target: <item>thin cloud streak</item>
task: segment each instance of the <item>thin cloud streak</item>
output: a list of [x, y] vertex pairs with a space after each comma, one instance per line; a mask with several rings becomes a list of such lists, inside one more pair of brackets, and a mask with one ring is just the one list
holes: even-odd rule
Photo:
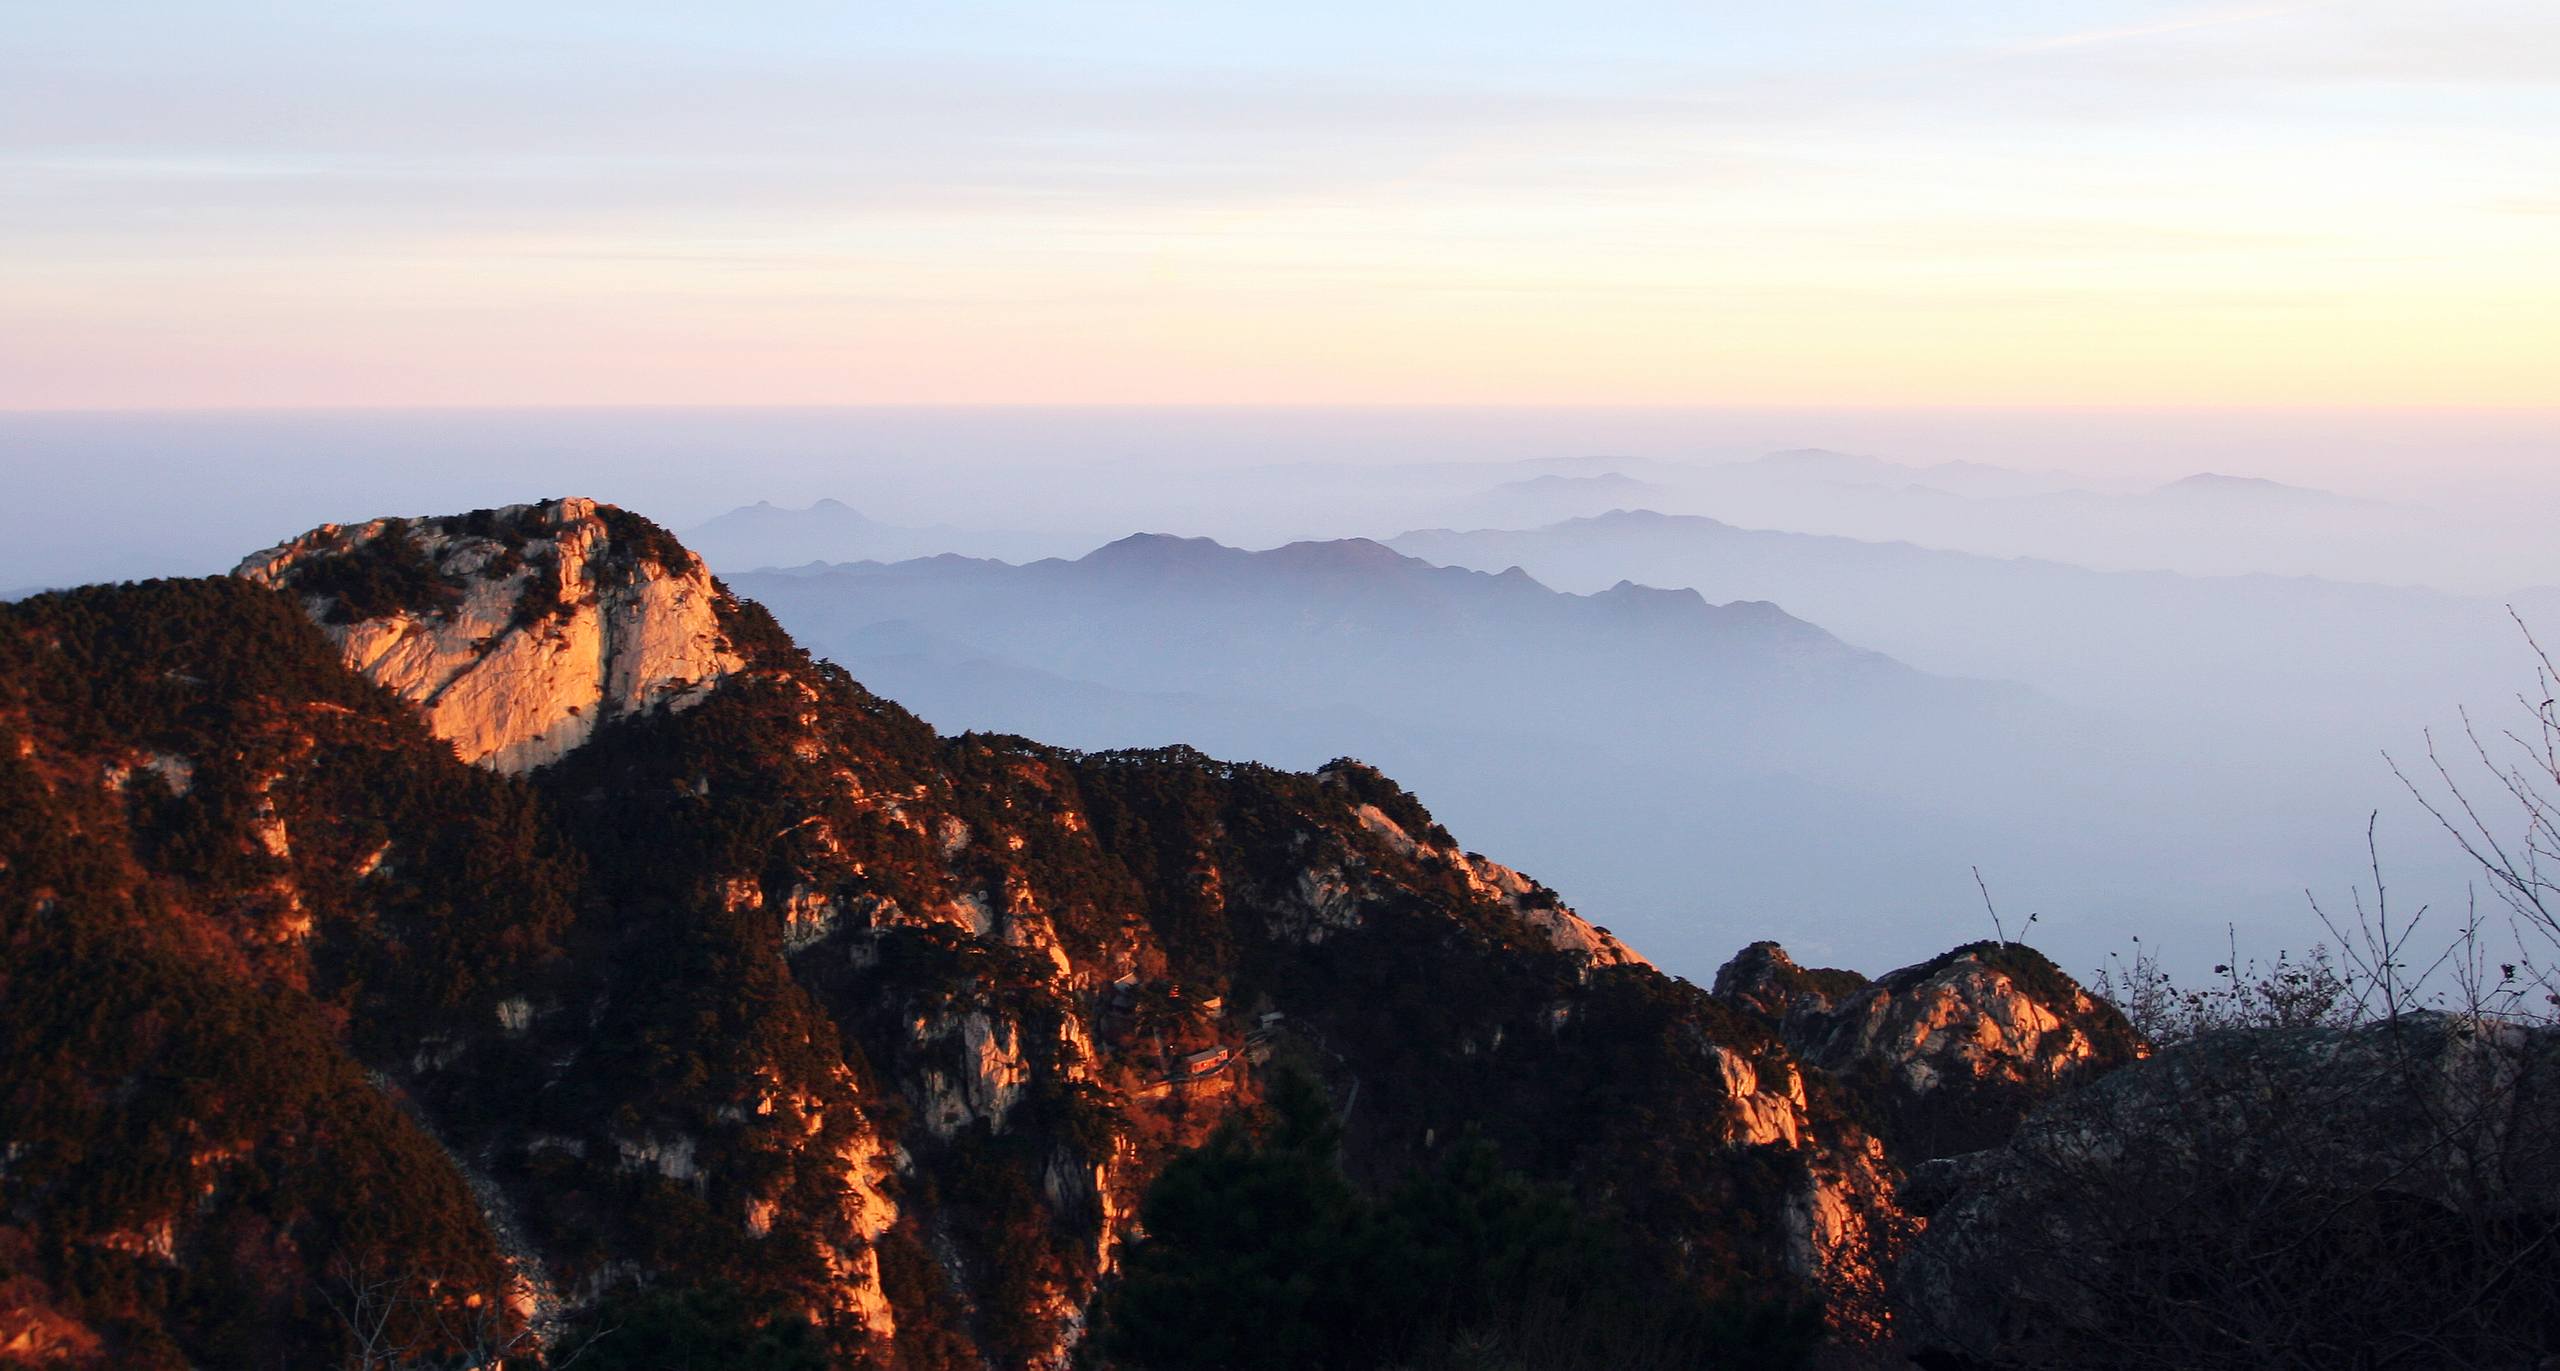
[[2302, 3], [2261, 5], [2207, 12], [2155, 23], [2088, 30], [2005, 46], [1997, 51], [2004, 56], [2020, 56], [2043, 52], [2094, 46], [2228, 26], [2340, 7], [2344, 0], [2306, 0]]
[[[0, 341], [42, 365], [0, 369], [0, 404], [629, 400], [1012, 400], [1091, 395], [1146, 400], [1914, 401], [2492, 401], [2549, 392], [2560, 353], [2536, 335], [2560, 288], [2531, 206], [2548, 193], [2554, 115], [2534, 86], [2546, 0], [2453, 0], [2429, 15], [2335, 1], [2193, 8], [2165, 17], [2159, 0], [1995, 0], [1920, 22], [1883, 0], [1815, 0], [1795, 11], [1622, 2], [1577, 25], [1538, 5], [1493, 6], [1462, 32], [1400, 12], [1183, 19], [1183, 39], [1053, 0], [1004, 40], [946, 31], [926, 45], [830, 5], [832, 30], [736, 25], [688, 7], [668, 32], [587, 17], [417, 18], [415, 34], [313, 21], [195, 32], [168, 0], [179, 24], [108, 36], [49, 19], [0, 66]], [[1311, 48], [1308, 33], [1368, 34], [1389, 24], [1395, 56]], [[1538, 62], [1539, 39], [1570, 41], [1573, 62]], [[1023, 37], [1076, 30], [1074, 53]]]

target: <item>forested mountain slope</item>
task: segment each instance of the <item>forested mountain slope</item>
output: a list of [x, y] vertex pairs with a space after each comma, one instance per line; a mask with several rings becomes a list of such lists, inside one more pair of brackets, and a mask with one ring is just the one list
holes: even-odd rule
[[[852, 1366], [1057, 1366], [1076, 1353], [1147, 1186], [1171, 1158], [1259, 1109], [1278, 1071], [1311, 1076], [1344, 1116], [1344, 1169], [1360, 1185], [1387, 1185], [1471, 1131], [1511, 1167], [1625, 1226], [1650, 1269], [1734, 1308], [1819, 1304], [1842, 1340], [1882, 1333], [1881, 1279], [1909, 1227], [1893, 1199], [1910, 1102], [1867, 1085], [1909, 1054], [1938, 1052], [1929, 1080], [2011, 1075], [2017, 1045], [1946, 1016], [1805, 1058], [1807, 1011], [1665, 978], [1534, 881], [1459, 847], [1412, 795], [1355, 761], [1306, 775], [1216, 762], [1186, 749], [1086, 755], [1004, 736], [943, 736], [801, 650], [654, 524], [589, 501], [323, 529], [248, 560], [239, 578], [82, 588], [0, 608], [0, 1356], [31, 1364], [149, 1367], [353, 1364], [367, 1326], [419, 1357], [557, 1345], [708, 1308]], [[1913, 974], [1932, 985], [1954, 975], [2041, 1031], [2024, 1052], [2051, 1067], [2120, 1060], [2130, 1039], [2030, 952], [1965, 950]]]

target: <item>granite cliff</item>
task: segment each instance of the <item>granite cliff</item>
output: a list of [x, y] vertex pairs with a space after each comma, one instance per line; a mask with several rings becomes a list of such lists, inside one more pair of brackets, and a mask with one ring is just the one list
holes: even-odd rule
[[454, 520], [379, 519], [355, 527], [325, 526], [244, 560], [233, 574], [298, 595], [356, 672], [417, 706], [436, 735], [453, 742], [462, 759], [514, 774], [559, 758], [613, 717], [687, 705], [743, 663], [728, 647], [718, 624], [717, 591], [699, 559], [654, 529], [589, 499], [565, 499]]

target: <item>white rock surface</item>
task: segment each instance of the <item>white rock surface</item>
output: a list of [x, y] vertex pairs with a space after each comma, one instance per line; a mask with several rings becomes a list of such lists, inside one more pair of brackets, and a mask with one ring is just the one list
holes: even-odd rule
[[948, 1138], [983, 1119], [1001, 1133], [1012, 1107], [1019, 1102], [1032, 1076], [1015, 1021], [975, 1009], [960, 1013], [948, 1013], [917, 1019], [910, 1027], [912, 1038], [921, 1045], [956, 1039], [960, 1069], [956, 1074], [929, 1068], [921, 1072], [922, 1117], [936, 1137]]
[[[1430, 857], [1453, 865], [1477, 894], [1501, 903], [1545, 934], [1558, 949], [1583, 954], [1592, 966], [1651, 965], [1646, 959], [1602, 928], [1587, 922], [1519, 871], [1453, 846], [1430, 845], [1410, 833], [1373, 804], [1361, 803], [1352, 812], [1363, 828], [1404, 858]], [[1312, 871], [1302, 878], [1302, 895], [1321, 927], [1340, 918], [1325, 902], [1326, 889], [1312, 881]]]
[[[718, 592], [700, 561], [687, 553], [676, 570], [616, 547], [594, 500], [566, 499], [497, 511], [496, 523], [524, 535], [519, 557], [509, 558], [500, 540], [462, 531], [458, 521], [375, 521], [354, 527], [327, 525], [243, 561], [234, 574], [261, 584], [299, 591], [299, 571], [323, 559], [357, 550], [384, 536], [413, 537], [427, 558], [461, 593], [451, 607], [401, 610], [351, 623], [330, 622], [335, 603], [321, 594], [304, 594], [305, 605], [356, 671], [420, 706], [431, 729], [471, 762], [516, 774], [556, 760], [588, 739], [600, 722], [619, 715], [688, 705], [743, 665], [718, 626]], [[517, 604], [547, 567], [556, 567], [560, 612], [518, 623]]]

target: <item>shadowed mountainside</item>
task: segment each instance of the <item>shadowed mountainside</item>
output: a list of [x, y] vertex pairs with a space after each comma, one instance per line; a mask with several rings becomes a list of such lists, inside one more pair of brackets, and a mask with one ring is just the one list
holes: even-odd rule
[[[1090, 1296], [1117, 1261], [1137, 1197], [1170, 1157], [1258, 1107], [1269, 1072], [1290, 1064], [1317, 1077], [1348, 1117], [1344, 1165], [1365, 1184], [1399, 1175], [1470, 1126], [1507, 1164], [1627, 1223], [1648, 1264], [1719, 1300], [1820, 1304], [1844, 1341], [1882, 1334], [1882, 1278], [1905, 1232], [1892, 1192], [1902, 1162], [1850, 1090], [1905, 1049], [1888, 1034], [1836, 1072], [1797, 1059], [1782, 1019], [1665, 976], [1529, 878], [1461, 849], [1411, 795], [1357, 762], [1303, 774], [1215, 762], [1185, 749], [1091, 755], [985, 734], [946, 738], [801, 650], [660, 529], [608, 506], [569, 502], [321, 530], [251, 560], [252, 578], [85, 588], [0, 608], [0, 1033], [2, 1332], [16, 1353], [57, 1364], [157, 1367], [338, 1361], [368, 1313], [438, 1355], [567, 1336], [601, 1298], [701, 1290], [814, 1334], [828, 1354], [864, 1366], [1060, 1365], [1082, 1336]], [[2078, 1022], [2048, 964], [1953, 953], [2013, 1018]], [[699, 673], [643, 671], [676, 626]], [[2114, 1038], [2094, 1026], [2071, 1060], [2105, 1061]], [[2005, 1047], [1967, 1059], [2006, 1074]], [[437, 709], [459, 687], [484, 707]]]

